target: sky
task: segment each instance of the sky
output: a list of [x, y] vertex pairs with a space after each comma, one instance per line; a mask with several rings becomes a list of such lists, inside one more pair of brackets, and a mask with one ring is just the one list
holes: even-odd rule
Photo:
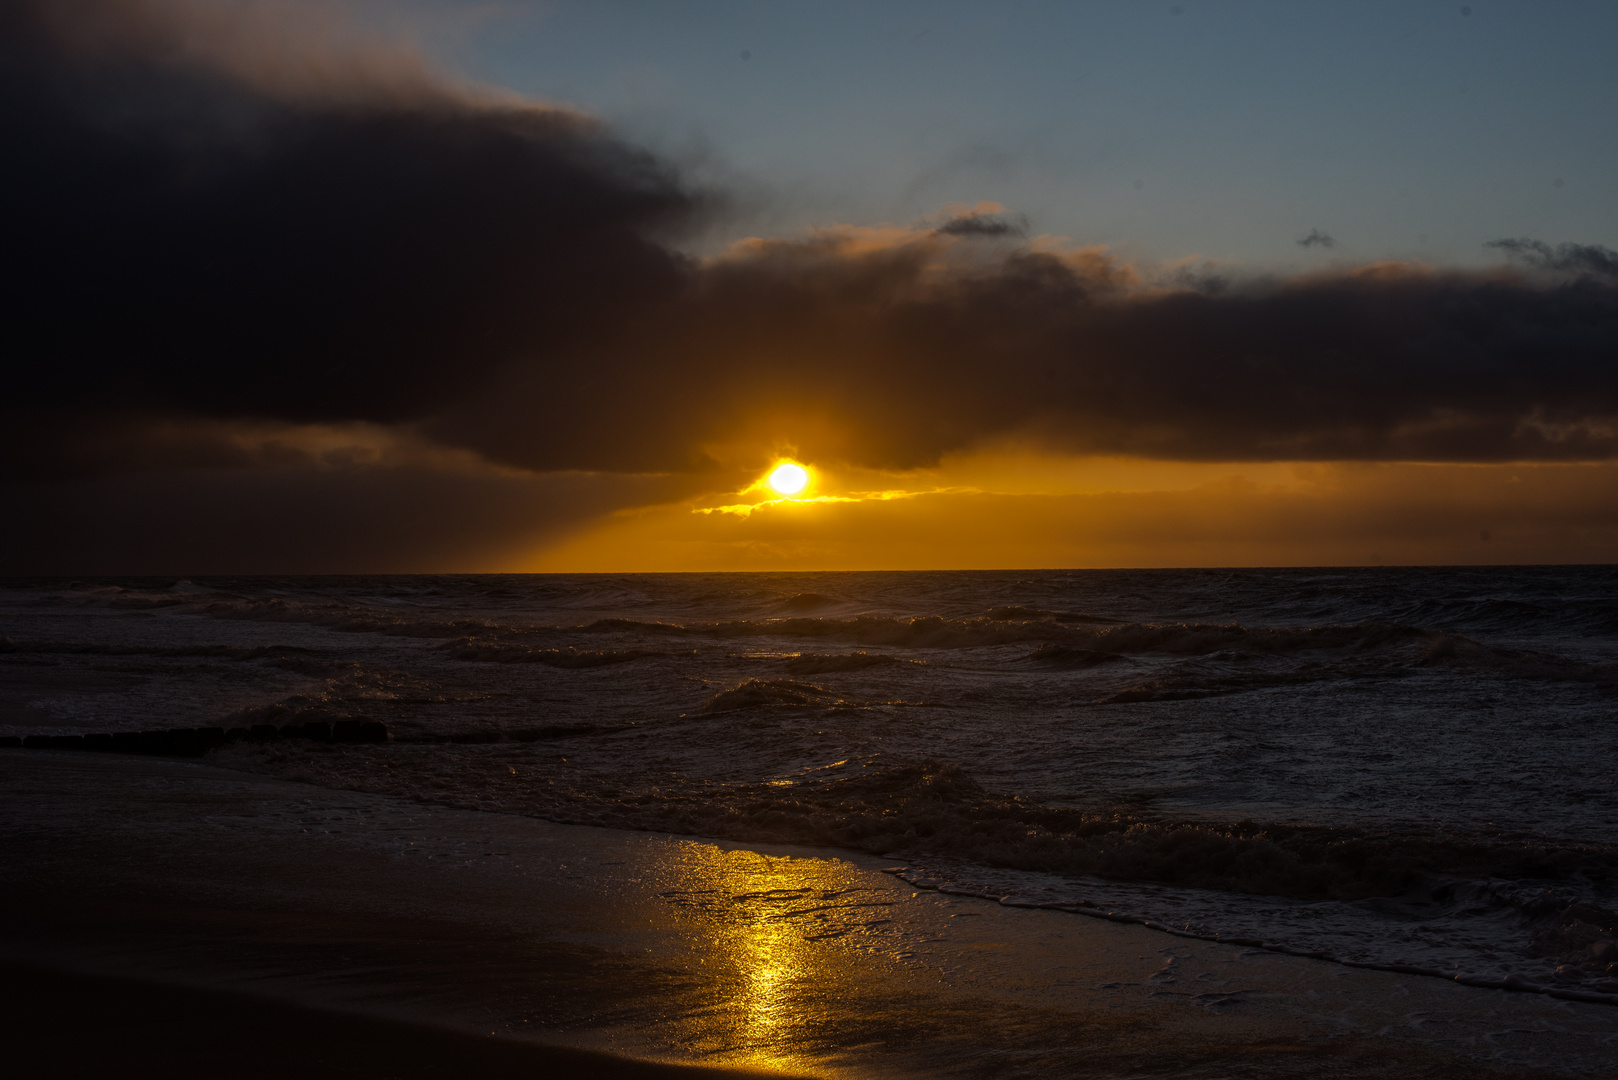
[[[50, 574], [889, 569], [1612, 562], [1618, 553], [1618, 109], [1618, 76], [1600, 52], [1618, 29], [1618, 8], [1572, 4], [567, 4], [254, 0], [21, 0], [0, 12], [0, 133], [17, 165], [0, 176], [6, 231], [0, 501], [23, 526], [0, 533], [0, 572]], [[764, 481], [782, 460], [808, 469], [808, 487], [785, 495]]]
[[[1618, 36], [1618, 9], [1607, 3], [1255, 2], [606, 3], [520, 3], [464, 9], [463, 20], [422, 34], [456, 68], [538, 98], [577, 105], [674, 154], [710, 155], [715, 176], [741, 178], [763, 189], [755, 223], [773, 232], [811, 224], [910, 222], [951, 204], [1002, 203], [1029, 219], [1031, 229], [1153, 260], [1206, 259], [1272, 267], [1313, 268], [1343, 260], [1419, 259], [1467, 266], [1495, 261], [1485, 242], [1519, 236], [1618, 245], [1618, 143], [1613, 139], [1618, 77], [1608, 47]], [[1336, 243], [1299, 248], [1298, 241], [1317, 231]]]

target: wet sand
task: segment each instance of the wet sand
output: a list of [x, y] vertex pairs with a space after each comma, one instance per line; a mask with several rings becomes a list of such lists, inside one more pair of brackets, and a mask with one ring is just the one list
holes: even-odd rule
[[246, 1080], [299, 1077], [309, 1080], [480, 1077], [484, 1078], [589, 1077], [604, 1080], [718, 1080], [758, 1075], [732, 1070], [662, 1065], [585, 1051], [475, 1035], [414, 1024], [309, 1008], [267, 998], [12, 964], [0, 964], [0, 1012], [8, 1031], [6, 1066], [12, 1076], [35, 1078], [95, 1078], [146, 1076], [180, 1078], [231, 1077]]
[[[172, 1039], [103, 1042], [115, 1048], [183, 1043], [198, 1063], [329, 1058], [334, 1075], [418, 1075], [363, 1070], [365, 1045], [415, 1046], [406, 1064], [463, 1061], [459, 1075], [503, 1075], [502, 1068], [612, 1075], [600, 1061], [569, 1057], [559, 1047], [666, 1065], [699, 1065], [825, 1076], [1450, 1076], [1617, 1075], [1618, 1010], [1180, 939], [1132, 926], [911, 889], [866, 856], [572, 826], [300, 785], [196, 764], [47, 751], [0, 751], [0, 805], [7, 847], [0, 873], [0, 957], [59, 979], [7, 1021], [12, 1038], [44, 1060], [75, 1031], [101, 1031], [138, 1003], [183, 1016]], [[90, 1002], [65, 1011], [59, 1003], [83, 992]], [[201, 991], [219, 1006], [191, 1008]]]

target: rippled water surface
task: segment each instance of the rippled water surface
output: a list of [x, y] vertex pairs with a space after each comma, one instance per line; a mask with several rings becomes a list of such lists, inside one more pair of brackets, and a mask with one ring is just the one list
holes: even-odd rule
[[386, 721], [395, 739], [382, 746], [330, 746], [299, 739], [234, 743], [212, 753], [217, 763], [321, 783], [564, 820], [763, 840], [817, 843], [891, 854], [917, 881], [1150, 920], [1186, 933], [1257, 940], [1357, 962], [1404, 965], [1486, 981], [1511, 978], [1584, 994], [1618, 993], [1618, 968], [1608, 969], [1618, 885], [1618, 571], [1611, 568], [1452, 569], [307, 578], [5, 582], [0, 601], [0, 724], [10, 734], [301, 723], [359, 717]]

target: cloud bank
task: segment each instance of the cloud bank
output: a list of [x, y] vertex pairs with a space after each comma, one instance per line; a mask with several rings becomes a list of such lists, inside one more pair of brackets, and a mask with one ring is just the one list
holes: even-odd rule
[[10, 5], [0, 31], [0, 132], [15, 163], [0, 179], [7, 239], [4, 313], [14, 468], [43, 469], [84, 444], [84, 430], [143, 417], [411, 424], [428, 437], [522, 468], [660, 471], [699, 468], [715, 448], [761, 439], [865, 465], [917, 466], [982, 438], [1020, 432], [1066, 450], [1198, 459], [1570, 459], [1611, 457], [1618, 448], [1618, 255], [1596, 247], [1501, 241], [1524, 265], [1483, 275], [1395, 265], [1295, 278], [1160, 286], [1100, 253], [1043, 249], [1020, 239], [1018, 223], [976, 213], [927, 228], [870, 233], [849, 229], [743, 244], [718, 259], [691, 260], [669, 242], [718, 205], [663, 163], [577, 114], [467, 89], [406, 51], [344, 45], [297, 22], [290, 7], [269, 27], [262, 6], [85, 1]]
[[[28, 410], [36, 438], [63, 424], [71, 444], [82, 426], [129, 414], [389, 423], [427, 419], [512, 365], [556, 365], [622, 315], [666, 299], [685, 274], [685, 260], [650, 238], [657, 229], [695, 216], [699, 203], [658, 160], [609, 138], [589, 119], [565, 111], [469, 94], [406, 53], [367, 52], [347, 71], [339, 61], [275, 64], [275, 55], [303, 58], [299, 22], [262, 26], [263, 8], [88, 1], [9, 6], [0, 30], [0, 132], [13, 164], [0, 177], [6, 232], [4, 316], [12, 410]], [[235, 35], [214, 24], [232, 7], [239, 21]], [[221, 47], [196, 58], [197, 35]]]

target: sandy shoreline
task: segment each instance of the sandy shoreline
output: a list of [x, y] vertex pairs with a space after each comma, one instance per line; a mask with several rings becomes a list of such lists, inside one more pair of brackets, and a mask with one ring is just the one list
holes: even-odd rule
[[[1618, 1075], [1610, 1063], [1618, 1022], [1612, 1009], [1178, 939], [1136, 927], [913, 890], [862, 856], [570, 826], [319, 788], [191, 764], [26, 750], [0, 753], [0, 799], [9, 850], [0, 873], [4, 958], [58, 972], [143, 979], [182, 995], [200, 987], [385, 1023], [407, 1024], [425, 1040], [473, 1037], [539, 1053], [561, 1046], [654, 1062], [824, 1075], [1058, 1076], [1063, 1075], [1285, 1076]], [[110, 1009], [120, 991], [102, 988]]]
[[595, 1077], [604, 1080], [716, 1080], [761, 1075], [735, 1070], [658, 1064], [576, 1049], [479, 1036], [417, 1024], [310, 1008], [262, 997], [15, 964], [0, 964], [0, 1011], [12, 1033], [6, 1053], [7, 1068], [29, 1078], [97, 1078], [140, 1075], [180, 1078], [229, 1076], [243, 1080], [294, 1076], [316, 1080], [387, 1080], [412, 1077]]

